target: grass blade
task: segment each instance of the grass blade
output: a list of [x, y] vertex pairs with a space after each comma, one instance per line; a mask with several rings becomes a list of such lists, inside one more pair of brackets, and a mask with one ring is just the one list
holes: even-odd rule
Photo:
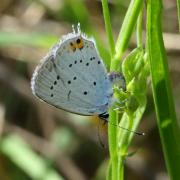
[[177, 122], [174, 105], [172, 93], [171, 89], [168, 69], [167, 58], [165, 51], [162, 34], [161, 26], [161, 22], [162, 0], [149, 0], [147, 7], [147, 32], [148, 30], [147, 39], [148, 51], [150, 63], [152, 84], [154, 99], [158, 125], [166, 163], [167, 168], [170, 176], [172, 180], [180, 179], [180, 173], [179, 169], [180, 165], [180, 144], [179, 140], [180, 138], [180, 129]]

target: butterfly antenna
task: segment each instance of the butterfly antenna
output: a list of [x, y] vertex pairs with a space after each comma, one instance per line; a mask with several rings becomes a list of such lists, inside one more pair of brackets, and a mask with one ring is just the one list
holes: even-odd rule
[[112, 125], [113, 126], [115, 126], [125, 130], [131, 133], [133, 133], [137, 135], [143, 135], [144, 137], [145, 133], [144, 132], [140, 133], [142, 132], [139, 132], [131, 130], [128, 129], [119, 125], [114, 124], [109, 121], [108, 122], [109, 114], [105, 112], [105, 113], [99, 115], [100, 120], [101, 119], [106, 123], [108, 123]]
[[78, 21], [77, 28], [77, 32], [80, 33], [81, 33], [80, 21], [79, 23]]
[[75, 27], [73, 23], [72, 28], [73, 34], [76, 34]]
[[146, 134], [143, 132], [139, 132], [127, 129], [127, 128], [114, 124], [113, 124], [109, 122], [111, 125], [116, 126], [131, 133], [133, 133], [137, 135], [139, 135], [142, 136], [140, 135], [144, 136]]

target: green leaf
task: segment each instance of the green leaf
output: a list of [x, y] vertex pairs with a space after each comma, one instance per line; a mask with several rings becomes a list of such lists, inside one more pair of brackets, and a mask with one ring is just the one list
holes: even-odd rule
[[133, 50], [125, 59], [122, 64], [122, 71], [125, 77], [127, 85], [133, 78], [137, 77], [140, 72], [141, 71], [144, 64], [144, 58], [143, 60], [144, 55], [144, 51], [143, 48], [137, 48]]

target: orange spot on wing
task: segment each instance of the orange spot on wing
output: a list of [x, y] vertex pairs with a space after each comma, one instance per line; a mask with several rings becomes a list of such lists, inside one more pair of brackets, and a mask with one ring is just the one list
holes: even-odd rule
[[80, 38], [76, 40], [76, 47], [81, 50], [84, 46], [84, 42], [82, 38]]

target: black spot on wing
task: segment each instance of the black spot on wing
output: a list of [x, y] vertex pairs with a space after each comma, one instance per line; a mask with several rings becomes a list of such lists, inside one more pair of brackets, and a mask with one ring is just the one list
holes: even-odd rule
[[69, 102], [70, 99], [71, 89], [68, 93], [68, 98], [67, 96]]

